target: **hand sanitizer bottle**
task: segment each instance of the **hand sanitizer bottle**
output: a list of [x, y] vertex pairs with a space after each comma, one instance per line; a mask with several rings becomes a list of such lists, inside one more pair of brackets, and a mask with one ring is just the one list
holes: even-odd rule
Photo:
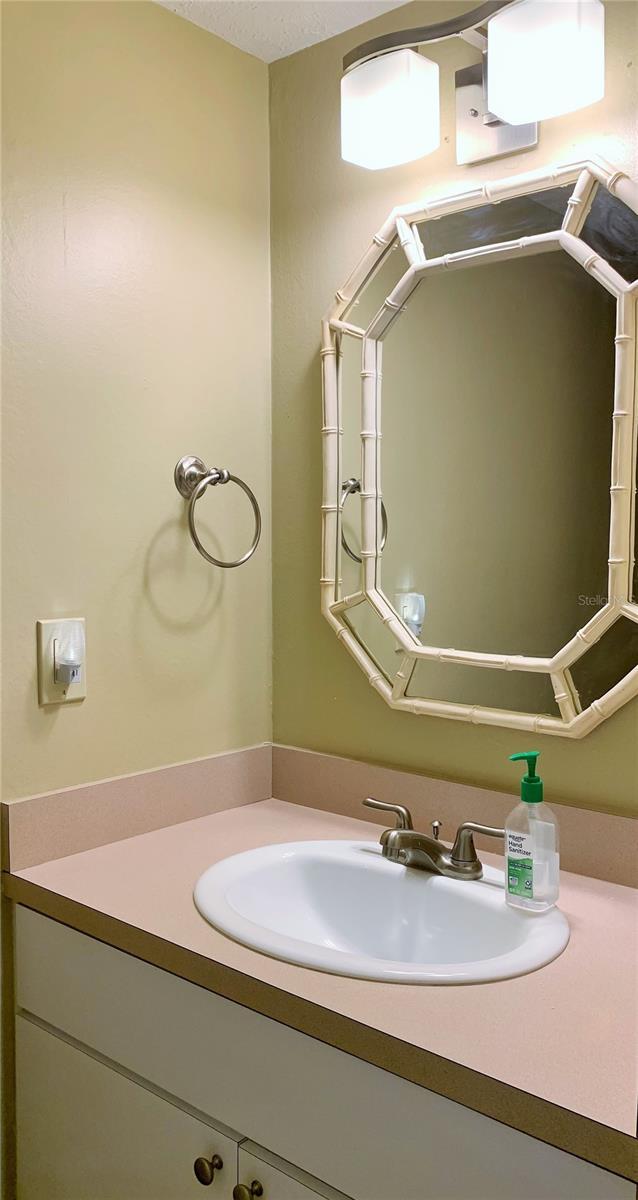
[[557, 821], [552, 811], [543, 801], [543, 782], [536, 773], [537, 750], [509, 756], [511, 761], [527, 760], [528, 769], [521, 782], [521, 801], [510, 814], [505, 824], [506, 901], [510, 906], [541, 912], [551, 908], [557, 901], [559, 889], [559, 833]]

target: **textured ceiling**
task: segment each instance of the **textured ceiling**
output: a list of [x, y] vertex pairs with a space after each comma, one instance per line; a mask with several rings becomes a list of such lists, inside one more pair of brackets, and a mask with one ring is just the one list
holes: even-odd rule
[[354, 27], [403, 4], [407, 0], [157, 0], [161, 5], [266, 62], [271, 62]]

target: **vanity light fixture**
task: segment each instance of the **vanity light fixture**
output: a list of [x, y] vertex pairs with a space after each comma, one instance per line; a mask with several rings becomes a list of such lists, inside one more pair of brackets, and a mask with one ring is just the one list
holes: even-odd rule
[[344, 160], [373, 170], [406, 163], [427, 155], [439, 147], [440, 139], [439, 100], [439, 65], [410, 49], [405, 48], [388, 54], [371, 58], [352, 68], [341, 80], [342, 132], [342, 156]]
[[389, 33], [358, 46], [344, 58], [341, 91], [342, 159], [373, 170], [407, 163], [430, 153], [440, 145], [438, 65], [419, 53], [417, 48], [458, 36], [481, 52], [482, 62], [456, 71], [457, 163], [471, 163], [537, 145], [537, 121], [585, 107], [601, 99], [604, 93], [604, 11], [602, 0], [489, 0], [467, 13], [433, 25]]
[[501, 119], [513, 124], [556, 117], [597, 102], [604, 96], [604, 8], [601, 0], [521, 0], [496, 15], [488, 24], [488, 54], [489, 58], [488, 101], [491, 111]]

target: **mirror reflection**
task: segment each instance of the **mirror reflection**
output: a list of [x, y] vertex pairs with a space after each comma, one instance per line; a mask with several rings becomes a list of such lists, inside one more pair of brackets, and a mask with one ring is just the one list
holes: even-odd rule
[[365, 647], [382, 674], [390, 681], [400, 666], [401, 653], [393, 636], [369, 603], [365, 601], [346, 611], [345, 621]]
[[620, 617], [603, 636], [572, 667], [571, 676], [583, 709], [614, 686], [638, 663], [638, 623], [631, 621], [624, 617]]
[[417, 663], [406, 691], [407, 697], [424, 696], [434, 699], [465, 703], [482, 707], [531, 712], [556, 717], [560, 716], [549, 677], [545, 674], [512, 671], [505, 672], [454, 664], [422, 661]]
[[617, 198], [611, 195], [603, 188], [598, 188], [580, 236], [584, 242], [600, 255], [628, 282], [638, 279], [638, 216]]
[[418, 230], [428, 259], [450, 253], [557, 230], [561, 228], [572, 186], [544, 190], [529, 195], [510, 199], [497, 204], [482, 205], [464, 212], [453, 213], [440, 218], [418, 223]]
[[346, 309], [345, 320], [363, 329], [368, 327], [382, 302], [392, 291], [406, 270], [406, 260], [398, 242], [396, 239], [389, 247], [366, 282], [355, 297], [351, 305]]
[[615, 300], [561, 250], [436, 276], [422, 282], [384, 343], [382, 490], [393, 528], [379, 567], [378, 584], [395, 608], [395, 596], [406, 591], [423, 595], [425, 608], [421, 641], [432, 646], [549, 658], [606, 602], [615, 320]]

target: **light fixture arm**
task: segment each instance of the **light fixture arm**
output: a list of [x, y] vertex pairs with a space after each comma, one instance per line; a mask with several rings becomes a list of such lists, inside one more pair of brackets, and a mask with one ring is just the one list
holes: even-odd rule
[[443, 41], [451, 37], [459, 37], [463, 38], [479, 49], [484, 49], [485, 39], [479, 31], [484, 24], [497, 12], [517, 1], [515, 0], [487, 0], [476, 8], [448, 20], [416, 28], [391, 32], [373, 39], [354, 48], [343, 58], [343, 69], [344, 73], [366, 61], [392, 51]]

